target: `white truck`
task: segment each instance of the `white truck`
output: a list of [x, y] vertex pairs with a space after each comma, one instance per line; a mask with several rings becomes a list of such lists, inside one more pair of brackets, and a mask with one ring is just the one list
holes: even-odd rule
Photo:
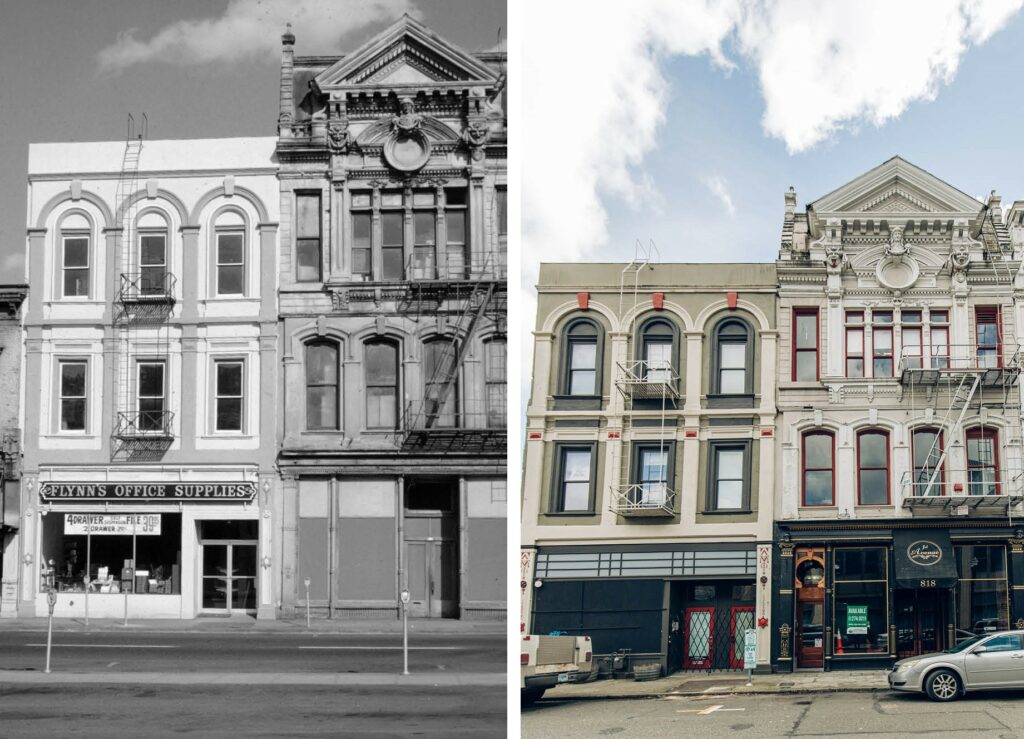
[[541, 698], [546, 689], [562, 684], [581, 681], [590, 676], [594, 656], [590, 636], [521, 635], [521, 705], [528, 705]]

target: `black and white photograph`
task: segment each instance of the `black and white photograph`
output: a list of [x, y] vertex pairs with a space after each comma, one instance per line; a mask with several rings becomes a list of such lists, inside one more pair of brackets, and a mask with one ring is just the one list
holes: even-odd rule
[[113, 736], [506, 736], [507, 727], [507, 258], [508, 224], [507, 25], [504, 1], [303, 0], [6, 2], [0, 32], [0, 207], [0, 434], [3, 440], [2, 597], [0, 601], [0, 737]]

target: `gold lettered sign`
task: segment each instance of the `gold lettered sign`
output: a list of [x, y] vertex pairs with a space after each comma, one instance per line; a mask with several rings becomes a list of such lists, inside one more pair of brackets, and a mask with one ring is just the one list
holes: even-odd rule
[[82, 483], [64, 482], [45, 482], [40, 485], [40, 497], [43, 502], [104, 502], [177, 501], [203, 503], [252, 502], [256, 495], [256, 482], [221, 483], [187, 482], [161, 483], [127, 482]]

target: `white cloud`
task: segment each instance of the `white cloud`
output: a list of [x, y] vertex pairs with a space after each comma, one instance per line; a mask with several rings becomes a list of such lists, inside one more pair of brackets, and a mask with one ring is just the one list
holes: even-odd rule
[[260, 58], [274, 58], [280, 47], [280, 36], [289, 21], [304, 53], [329, 53], [336, 50], [339, 40], [353, 32], [373, 23], [393, 21], [403, 13], [418, 15], [412, 0], [283, 0], [231, 0], [220, 17], [175, 22], [163, 28], [147, 40], [138, 40], [136, 28], [120, 33], [115, 43], [101, 50], [98, 56], [101, 72], [120, 72], [135, 64], [157, 61], [183, 66], [201, 65], [213, 62], [232, 64]]
[[702, 181], [706, 188], [716, 197], [723, 208], [728, 214], [731, 217], [735, 215], [736, 209], [730, 193], [728, 189], [728, 181], [722, 176], [718, 174], [704, 177]]

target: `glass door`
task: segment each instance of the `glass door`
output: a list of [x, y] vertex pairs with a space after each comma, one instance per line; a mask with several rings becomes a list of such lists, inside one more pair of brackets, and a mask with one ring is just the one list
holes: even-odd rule
[[256, 607], [256, 544], [245, 542], [204, 542], [202, 548], [203, 567], [202, 606], [203, 611], [222, 611], [229, 614], [235, 611], [254, 611]]
[[742, 669], [744, 664], [745, 634], [747, 630], [754, 628], [753, 607], [731, 607], [731, 615], [732, 649], [730, 653], [730, 666], [734, 669]]
[[685, 612], [685, 642], [684, 665], [685, 669], [695, 669], [711, 667], [711, 658], [714, 641], [714, 608], [687, 608]]

